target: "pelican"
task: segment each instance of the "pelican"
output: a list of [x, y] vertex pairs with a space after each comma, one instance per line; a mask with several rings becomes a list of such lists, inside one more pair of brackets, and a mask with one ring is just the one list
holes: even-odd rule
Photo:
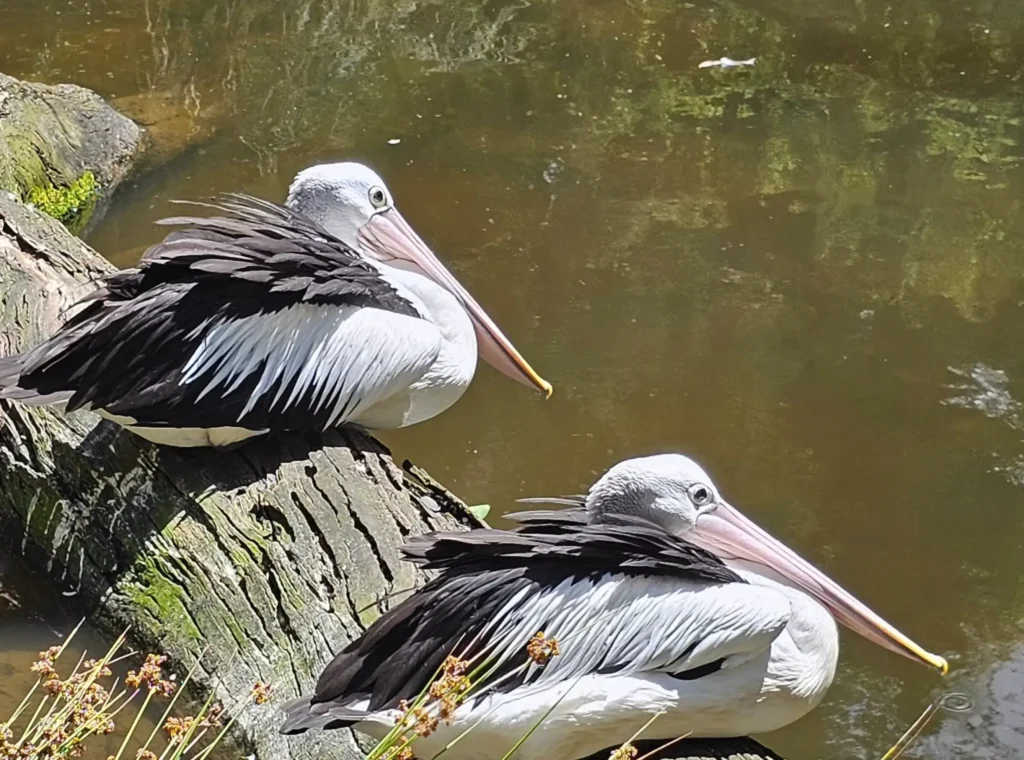
[[[820, 702], [834, 677], [839, 649], [837, 621], [871, 641], [946, 674], [947, 660], [922, 648], [725, 501], [701, 466], [681, 454], [665, 454], [621, 462], [600, 478], [585, 496], [553, 500], [573, 508], [516, 514], [517, 529], [437, 533], [414, 539], [403, 549], [408, 560], [440, 573], [417, 593], [382, 616], [325, 667], [313, 693], [286, 706], [282, 734], [349, 726], [378, 739], [394, 727], [400, 700], [414, 700], [450, 654], [469, 660], [483, 676], [451, 718], [410, 746], [419, 758], [430, 758], [466, 732], [443, 756], [449, 760], [501, 757], [539, 722], [540, 726], [515, 753], [518, 760], [574, 760], [623, 743], [659, 712], [641, 738], [732, 737], [769, 732], [796, 721]], [[538, 632], [557, 641], [559, 652], [542, 665], [528, 657], [528, 643]]]
[[373, 430], [408, 426], [442, 413], [462, 396], [474, 376], [478, 355], [507, 376], [550, 395], [551, 385], [540, 377], [398, 212], [391, 193], [374, 171], [358, 163], [333, 163], [309, 167], [294, 177], [284, 206], [244, 195], [231, 195], [212, 205], [224, 216], [163, 219], [162, 224], [187, 225], [148, 250], [137, 267], [109, 276], [100, 289], [83, 299], [84, 308], [42, 344], [23, 354], [0, 359], [0, 396], [33, 405], [65, 403], [65, 410], [92, 409], [150, 441], [173, 446], [223, 446], [273, 431], [324, 429], [350, 424]]

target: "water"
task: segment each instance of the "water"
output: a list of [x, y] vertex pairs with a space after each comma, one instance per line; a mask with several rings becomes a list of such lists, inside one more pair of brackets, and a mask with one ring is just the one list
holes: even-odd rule
[[[914, 756], [1012, 758], [1024, 753], [1024, 587], [1022, 583], [1024, 335], [1021, 238], [1024, 14], [1015, 0], [920, 0], [823, 3], [797, 0], [698, 3], [604, 0], [395, 0], [131, 0], [0, 0], [0, 69], [19, 77], [88, 85], [151, 125], [166, 161], [123, 190], [89, 242], [124, 266], [161, 235], [151, 222], [176, 211], [169, 200], [240, 189], [279, 200], [296, 170], [318, 161], [350, 157], [370, 163], [385, 176], [402, 210], [556, 390], [548, 402], [484, 367], [464, 400], [437, 420], [384, 437], [397, 456], [414, 459], [469, 500], [507, 511], [518, 496], [580, 491], [615, 460], [661, 450], [684, 450], [706, 465], [725, 495], [930, 649], [949, 655], [953, 671], [946, 683], [922, 668], [846, 635], [837, 682], [814, 714], [764, 740], [791, 758], [878, 758], [929, 701], [945, 689], [965, 691], [978, 703], [973, 715], [937, 718]], [[0, 668], [51, 634], [40, 624], [5, 616]], [[753, 67], [697, 69], [701, 61], [757, 57]]]

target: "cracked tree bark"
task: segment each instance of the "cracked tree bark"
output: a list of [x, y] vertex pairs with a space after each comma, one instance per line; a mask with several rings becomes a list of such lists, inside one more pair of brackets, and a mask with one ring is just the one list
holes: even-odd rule
[[[275, 702], [309, 690], [319, 672], [337, 650], [422, 579], [416, 570], [399, 558], [399, 548], [408, 534], [475, 524], [464, 504], [410, 465], [398, 468], [383, 445], [354, 431], [252, 442], [234, 451], [160, 449], [86, 413], [64, 416], [56, 410], [0, 402], [0, 536], [77, 598], [95, 624], [110, 633], [129, 629], [136, 648], [167, 653], [181, 667], [200, 659], [195, 679], [200, 690], [229, 705], [259, 680], [272, 683]], [[63, 312], [92, 287], [89, 283], [113, 268], [59, 224], [0, 192], [0, 356], [42, 341], [60, 322]], [[287, 739], [276, 734], [280, 716], [276, 710], [246, 708], [239, 714], [240, 741], [259, 758], [269, 760], [355, 759], [363, 756], [351, 733], [338, 731]], [[766, 760], [779, 757], [749, 740], [681, 743], [658, 756], [673, 760], [715, 758]]]

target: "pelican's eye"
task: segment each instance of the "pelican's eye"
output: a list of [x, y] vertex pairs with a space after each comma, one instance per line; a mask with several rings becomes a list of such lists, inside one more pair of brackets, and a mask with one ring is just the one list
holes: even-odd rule
[[387, 196], [385, 190], [379, 186], [375, 186], [370, 188], [368, 195], [369, 200], [372, 206], [377, 209], [383, 208], [387, 203]]
[[709, 488], [699, 483], [690, 486], [688, 490], [689, 497], [694, 505], [698, 507], [706, 506], [712, 502], [713, 496]]

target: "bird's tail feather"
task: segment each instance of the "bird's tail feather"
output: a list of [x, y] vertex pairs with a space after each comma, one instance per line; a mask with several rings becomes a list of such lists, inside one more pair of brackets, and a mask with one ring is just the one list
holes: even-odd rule
[[35, 390], [21, 387], [20, 382], [26, 359], [24, 353], [0, 358], [0, 399], [7, 399], [16, 400], [26, 405], [33, 406], [40, 406], [58, 403], [66, 401], [74, 394], [70, 391], [61, 391], [50, 393], [40, 393]]
[[0, 391], [17, 386], [24, 363], [24, 355], [16, 354], [16, 355], [5, 357], [0, 357]]
[[294, 700], [283, 707], [286, 717], [279, 729], [279, 733], [285, 735], [301, 734], [311, 730], [328, 730], [348, 727], [357, 723], [365, 717], [365, 713], [329, 703], [312, 704], [309, 696]]

